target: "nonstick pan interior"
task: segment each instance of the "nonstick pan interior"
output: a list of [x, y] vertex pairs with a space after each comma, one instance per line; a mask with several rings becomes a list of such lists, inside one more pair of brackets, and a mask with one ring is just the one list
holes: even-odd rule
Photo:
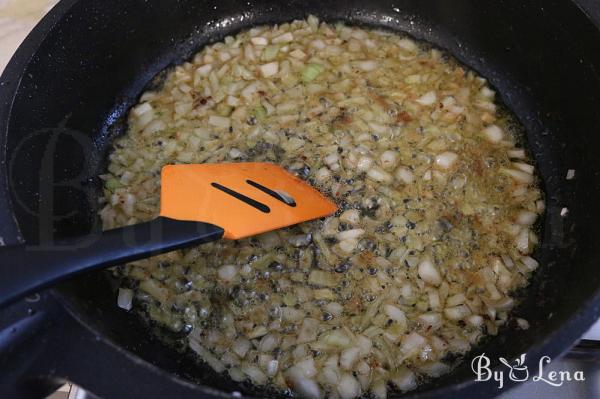
[[[600, 158], [595, 154], [600, 142], [597, 130], [600, 125], [600, 33], [571, 1], [542, 2], [494, 1], [334, 1], [330, 0], [288, 1], [181, 0], [169, 1], [64, 0], [27, 41], [3, 76], [2, 89], [7, 101], [0, 106], [0, 145], [6, 137], [6, 154], [0, 154], [0, 179], [7, 173], [12, 209], [22, 234], [29, 242], [87, 232], [99, 226], [96, 215], [99, 184], [96, 176], [102, 172], [111, 139], [124, 131], [123, 115], [153, 78], [164, 68], [181, 62], [205, 45], [253, 25], [288, 21], [314, 14], [324, 20], [381, 27], [405, 32], [442, 48], [485, 77], [497, 88], [504, 102], [525, 126], [530, 149], [537, 163], [546, 193], [547, 212], [543, 225], [542, 244], [535, 255], [541, 264], [524, 296], [523, 304], [513, 313], [531, 322], [528, 331], [517, 330], [513, 324], [473, 353], [485, 352], [491, 359], [516, 356], [527, 351], [530, 367], [543, 355], [556, 356], [576, 340], [599, 314], [600, 275], [595, 267], [600, 254], [597, 223], [600, 198]], [[103, 274], [80, 277], [62, 286], [57, 293], [71, 312], [94, 331], [144, 359], [182, 377], [229, 392], [236, 390], [260, 395], [251, 388], [235, 384], [186, 359], [149, 336], [145, 324], [116, 307], [116, 294]], [[494, 393], [495, 387], [474, 384], [468, 361], [451, 373], [419, 388], [431, 392], [437, 388], [470, 389]], [[0, 212], [2, 223], [13, 223], [9, 207]], [[564, 180], [568, 169], [576, 169], [576, 179]], [[568, 208], [568, 217], [559, 215], [564, 207]]]

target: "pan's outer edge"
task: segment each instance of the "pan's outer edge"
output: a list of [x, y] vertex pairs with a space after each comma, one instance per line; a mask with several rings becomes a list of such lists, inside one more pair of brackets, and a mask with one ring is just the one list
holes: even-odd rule
[[15, 218], [9, 192], [6, 146], [9, 124], [14, 98], [21, 81], [23, 70], [39, 46], [46, 38], [48, 34], [64, 15], [78, 0], [61, 0], [42, 19], [26, 37], [10, 60], [0, 77], [0, 245], [6, 245], [17, 244], [23, 241], [18, 224]]

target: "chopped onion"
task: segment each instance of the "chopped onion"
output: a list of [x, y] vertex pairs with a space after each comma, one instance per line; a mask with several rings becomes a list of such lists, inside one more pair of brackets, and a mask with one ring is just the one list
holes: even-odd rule
[[513, 268], [514, 267], [514, 263], [512, 259], [506, 254], [502, 254], [501, 256], [503, 264], [509, 269]]
[[524, 150], [520, 149], [512, 149], [514, 150], [509, 150], [508, 153], [507, 153], [510, 158], [517, 159], [522, 159], [526, 157], [525, 152]]
[[211, 64], [208, 64], [201, 66], [196, 69], [196, 73], [201, 76], [205, 77], [208, 76], [212, 69], [212, 65]]
[[504, 133], [502, 129], [496, 125], [490, 125], [483, 129], [484, 136], [485, 136], [487, 140], [493, 143], [497, 143], [501, 141], [504, 137]]
[[434, 265], [429, 258], [424, 258], [418, 265], [418, 274], [421, 279], [426, 282], [433, 285], [437, 285], [441, 284], [442, 279], [440, 273]]
[[359, 382], [350, 374], [343, 374], [340, 379], [339, 385], [337, 387], [337, 391], [339, 394], [341, 399], [353, 399], [359, 396], [361, 391]]
[[258, 349], [259, 351], [264, 352], [270, 352], [276, 348], [279, 344], [280, 340], [278, 336], [272, 334], [268, 334], [264, 336], [263, 336], [259, 344]]
[[357, 346], [359, 350], [360, 355], [363, 356], [369, 355], [373, 346], [372, 340], [367, 337], [360, 334], [357, 338]]
[[168, 127], [167, 126], [162, 120], [153, 120], [152, 122], [148, 123], [144, 129], [144, 134], [149, 135], [151, 135], [164, 130]]
[[529, 226], [533, 224], [536, 220], [537, 219], [537, 215], [533, 212], [527, 211], [521, 211], [517, 216], [517, 223], [525, 226]]
[[405, 356], [409, 356], [419, 350], [426, 343], [426, 339], [422, 336], [415, 332], [411, 332], [411, 333], [405, 336], [401, 340], [401, 345], [400, 349], [404, 354]]
[[247, 339], [243, 337], [239, 338], [233, 342], [232, 349], [236, 354], [242, 358], [244, 358], [251, 346], [251, 342]]
[[453, 320], [458, 320], [462, 319], [470, 314], [470, 311], [468, 307], [464, 305], [457, 305], [459, 306], [449, 307], [445, 309], [444, 310], [444, 314], [448, 319]]
[[277, 74], [279, 70], [279, 63], [277, 62], [269, 62], [271, 63], [264, 64], [260, 66], [260, 70], [263, 77], [270, 77]]
[[268, 46], [264, 48], [261, 58], [261, 60], [266, 61], [272, 61], [276, 58], [279, 51], [279, 46], [273, 45], [272, 46]]
[[575, 176], [575, 170], [573, 169], [569, 169], [567, 172], [566, 176], [566, 180], [572, 180]]
[[354, 363], [357, 359], [359, 355], [360, 351], [359, 348], [353, 347], [349, 348], [342, 351], [340, 357], [340, 364], [344, 369], [351, 370]]
[[516, 238], [516, 246], [519, 251], [523, 253], [527, 253], [529, 250], [529, 229], [525, 228], [519, 232], [519, 233]]
[[121, 184], [126, 185], [130, 184], [133, 179], [134, 179], [135, 175], [135, 174], [130, 171], [125, 171], [119, 180]]
[[249, 40], [255, 45], [265, 46], [268, 44], [268, 40], [266, 38], [262, 37], [258, 36], [260, 37], [254, 37]]
[[295, 322], [303, 319], [305, 315], [304, 312], [301, 311], [297, 309], [289, 307], [286, 307], [281, 309], [283, 320], [291, 322]]
[[153, 110], [153, 108], [150, 103], [145, 102], [133, 108], [132, 111], [133, 115], [137, 116], [138, 117], [142, 116], [144, 114]]
[[197, 341], [193, 339], [189, 341], [189, 347], [195, 352], [212, 368], [218, 373], [222, 373], [225, 369], [225, 365], [210, 352], [197, 342]]
[[305, 318], [303, 322], [298, 333], [297, 343], [305, 343], [315, 341], [317, 337], [317, 332], [319, 324], [320, 324], [318, 320], [309, 318]]
[[239, 149], [235, 148], [232, 148], [229, 152], [228, 154], [230, 158], [235, 159], [241, 158], [243, 154]]
[[355, 225], [359, 223], [360, 219], [360, 211], [356, 209], [350, 209], [345, 211], [339, 216], [341, 222], [347, 223], [351, 225]]
[[490, 99], [494, 97], [495, 96], [495, 92], [486, 86], [484, 86], [480, 91], [481, 95], [486, 98]]
[[384, 381], [379, 381], [375, 383], [374, 384], [371, 389], [371, 393], [375, 396], [376, 399], [387, 399], [387, 387]]
[[405, 38], [398, 40], [398, 46], [403, 49], [410, 52], [416, 52], [418, 49], [418, 47], [414, 41], [406, 38]]
[[325, 305], [325, 310], [334, 316], [340, 316], [343, 312], [343, 306], [338, 303], [334, 302], [329, 302], [329, 303]]
[[368, 72], [377, 69], [378, 65], [377, 61], [371, 60], [363, 60], [361, 61], [355, 61], [351, 64], [355, 67], [363, 71], [367, 71]]
[[252, 381], [254, 383], [258, 385], [264, 385], [267, 381], [267, 377], [259, 367], [252, 365], [246, 364], [241, 367], [242, 372], [244, 372]]
[[294, 40], [293, 34], [291, 32], [287, 32], [283, 34], [272, 39], [272, 42], [275, 43], [288, 43]]
[[482, 323], [484, 322], [483, 317], [482, 317], [479, 315], [471, 315], [466, 320], [468, 324], [474, 327], [479, 327], [484, 324]]
[[208, 123], [213, 126], [228, 129], [226, 128], [230, 128], [231, 122], [230, 118], [215, 115], [211, 115], [208, 120]]
[[328, 168], [324, 167], [321, 167], [316, 173], [315, 178], [319, 181], [321, 182], [326, 180], [330, 178], [331, 174], [331, 172]]
[[118, 293], [118, 299], [117, 303], [119, 307], [123, 309], [128, 311], [131, 310], [132, 306], [133, 294], [133, 290], [129, 289], [119, 288]]
[[303, 376], [307, 378], [312, 378], [316, 376], [318, 372], [318, 371], [315, 366], [314, 359], [315, 358], [310, 357], [308, 358], [296, 363], [293, 367], [294, 368], [302, 373], [302, 377]]
[[259, 338], [263, 336], [268, 333], [268, 330], [263, 326], [256, 326], [252, 331], [247, 334], [248, 338], [252, 339]]
[[466, 296], [462, 293], [458, 293], [448, 297], [446, 300], [446, 306], [450, 307], [462, 304], [466, 301]]
[[424, 313], [418, 317], [419, 322], [428, 330], [435, 330], [442, 326], [442, 319], [440, 314], [438, 313]]
[[431, 290], [428, 292], [429, 302], [429, 307], [432, 309], [436, 310], [440, 308], [441, 307], [441, 303], [439, 293], [437, 290]]
[[323, 65], [314, 63], [310, 63], [312, 64], [309, 64], [303, 69], [301, 74], [302, 80], [306, 83], [312, 82], [315, 78], [321, 74], [324, 70], [325, 69]]
[[350, 239], [346, 239], [342, 241], [338, 244], [340, 249], [345, 253], [349, 254], [350, 253], [354, 251], [357, 247], [358, 243], [357, 239], [351, 238]]
[[258, 85], [256, 82], [248, 84], [241, 92], [241, 95], [247, 99], [249, 99], [252, 95], [258, 91]]
[[357, 170], [363, 172], [365, 172], [370, 169], [373, 163], [373, 159], [367, 156], [364, 156], [360, 157], [357, 163]]
[[405, 313], [402, 310], [395, 306], [390, 304], [388, 304], [384, 306], [385, 312], [391, 320], [397, 321], [403, 325], [406, 325], [407, 321]]
[[337, 153], [333, 153], [328, 155], [324, 158], [324, 161], [326, 164], [331, 166], [339, 161], [339, 157]]
[[395, 177], [402, 182], [406, 184], [412, 184], [414, 181], [414, 174], [409, 168], [405, 167], [400, 167], [396, 170], [395, 175]]
[[316, 39], [311, 42], [311, 47], [313, 47], [319, 50], [322, 50], [326, 48], [326, 44], [320, 39]]
[[218, 270], [218, 278], [224, 281], [229, 282], [233, 281], [237, 274], [237, 270], [236, 266], [232, 265], [223, 265], [225, 266], [221, 266]]
[[525, 330], [529, 329], [530, 326], [528, 321], [524, 319], [520, 318], [516, 318], [517, 325], [523, 330]]
[[294, 366], [288, 370], [287, 375], [287, 379], [293, 390], [297, 393], [300, 398], [305, 399], [321, 399], [323, 396], [322, 392], [317, 383], [313, 380], [309, 378], [304, 377], [301, 371], [297, 370]]
[[279, 361], [275, 360], [270, 360], [267, 364], [266, 370], [269, 377], [272, 377], [276, 375], [279, 369]]
[[501, 172], [513, 178], [516, 182], [528, 184], [533, 182], [533, 175], [529, 173], [524, 172], [520, 170], [501, 168]]
[[457, 160], [458, 159], [458, 155], [456, 153], [447, 151], [437, 155], [435, 159], [436, 165], [443, 169], [448, 169], [452, 167]]
[[292, 351], [292, 355], [294, 359], [300, 360], [306, 358], [307, 354], [308, 354], [307, 347], [306, 345], [297, 345], [295, 349]]
[[342, 241], [350, 239], [354, 239], [358, 238], [364, 234], [366, 230], [362, 229], [351, 229], [353, 230], [348, 230], [340, 232], [336, 235], [336, 238], [340, 241]]
[[421, 75], [417, 74], [412, 74], [414, 75], [410, 75], [405, 78], [405, 83], [410, 84], [416, 84], [421, 82]]
[[338, 277], [334, 273], [328, 272], [321, 270], [312, 270], [309, 275], [308, 282], [313, 285], [319, 287], [332, 287], [336, 286], [339, 281]]
[[545, 208], [545, 202], [542, 200], [537, 200], [535, 206], [536, 204], [536, 210], [540, 213], [544, 212]]
[[290, 55], [291, 56], [298, 59], [303, 59], [307, 56], [306, 55], [303, 51], [299, 49], [295, 49], [289, 53]]
[[531, 271], [536, 270], [539, 265], [539, 264], [536, 260], [529, 256], [525, 256], [520, 259], [523, 264]]
[[394, 168], [396, 165], [398, 161], [398, 153], [395, 151], [389, 150], [385, 150], [380, 157], [380, 162], [382, 166], [385, 170], [389, 170]]
[[512, 164], [518, 169], [524, 172], [529, 174], [533, 174], [534, 170], [534, 169], [533, 165], [531, 165], [524, 163], [520, 162], [516, 162]]
[[433, 91], [429, 91], [416, 100], [416, 102], [424, 106], [428, 106], [433, 104], [437, 101], [437, 97], [435, 92]]
[[368, 177], [377, 182], [382, 183], [389, 183], [393, 180], [392, 176], [388, 173], [376, 167], [372, 168], [367, 171], [367, 177]]
[[346, 348], [351, 347], [352, 343], [348, 337], [343, 331], [338, 330], [334, 330], [327, 333], [322, 336], [323, 342], [327, 345], [333, 347], [342, 348]]
[[293, 247], [304, 247], [308, 245], [309, 245], [312, 240], [312, 235], [310, 234], [302, 234], [300, 235], [296, 235], [289, 238], [288, 241]]

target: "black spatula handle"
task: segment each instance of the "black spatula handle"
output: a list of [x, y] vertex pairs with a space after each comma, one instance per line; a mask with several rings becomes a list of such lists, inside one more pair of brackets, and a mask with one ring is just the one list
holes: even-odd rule
[[222, 228], [211, 224], [195, 222], [181, 221], [160, 217], [151, 221], [88, 235], [43, 246], [31, 246], [26, 244], [0, 248], [0, 306], [42, 288], [79, 273], [117, 265], [185, 247], [217, 240], [221, 238], [224, 232]]

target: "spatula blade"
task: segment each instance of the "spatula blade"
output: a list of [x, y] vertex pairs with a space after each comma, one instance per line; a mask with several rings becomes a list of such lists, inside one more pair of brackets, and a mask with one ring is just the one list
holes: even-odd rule
[[337, 206], [314, 188], [277, 165], [269, 163], [221, 163], [217, 164], [194, 164], [168, 165], [162, 168], [161, 183], [161, 216], [179, 220], [199, 221], [213, 224], [225, 229], [224, 237], [230, 239], [238, 239], [258, 234], [329, 215], [337, 211]]

